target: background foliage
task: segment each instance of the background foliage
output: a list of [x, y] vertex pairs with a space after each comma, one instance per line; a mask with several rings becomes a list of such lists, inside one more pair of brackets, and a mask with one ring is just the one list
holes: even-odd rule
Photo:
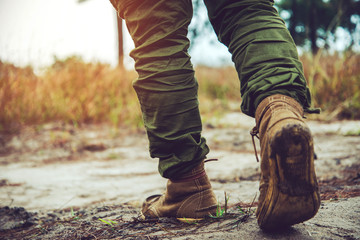
[[[76, 57], [71, 57], [64, 60], [58, 60], [41, 74], [35, 75], [31, 67], [21, 68], [17, 67], [12, 64], [0, 62], [0, 131], [14, 131], [23, 125], [38, 124], [54, 121], [60, 121], [74, 124], [107, 122], [115, 126], [124, 125], [136, 128], [142, 125], [142, 118], [136, 95], [132, 87], [132, 82], [137, 76], [135, 72], [123, 70], [99, 63], [87, 63]], [[349, 52], [345, 54], [326, 55], [318, 55], [306, 54], [301, 57], [304, 67], [305, 74], [312, 92], [314, 105], [323, 109], [322, 119], [329, 120], [336, 118], [360, 119], [360, 55]], [[199, 89], [200, 109], [204, 118], [216, 115], [222, 115], [228, 111], [240, 111], [240, 89], [236, 71], [233, 67], [213, 68], [199, 65], [196, 69], [196, 76], [199, 83]]]
[[[347, 50], [352, 50], [355, 44], [355, 39], [360, 39], [360, 0], [275, 0], [275, 6], [286, 22], [291, 35], [298, 46], [308, 46], [315, 55], [320, 47], [329, 48], [335, 42], [330, 40], [335, 38], [335, 32], [340, 28], [346, 31], [350, 34], [350, 38], [347, 44]], [[190, 25], [189, 32], [189, 36], [195, 44], [200, 36], [207, 32], [212, 31], [211, 25], [204, 13], [206, 10], [202, 0], [193, 0], [194, 14], [193, 20], [196, 24]]]
[[[41, 124], [52, 121], [61, 121], [75, 124], [108, 122], [115, 126], [122, 125], [132, 126], [136, 128], [142, 125], [142, 118], [136, 95], [132, 87], [132, 82], [137, 76], [135, 72], [101, 63], [88, 63], [77, 57], [70, 57], [63, 60], [56, 59], [54, 63], [39, 74], [35, 74], [31, 66], [23, 68], [17, 67], [10, 63], [0, 62], [0, 131], [14, 131], [23, 125], [34, 124]], [[278, 0], [277, 6], [281, 12], [285, 11], [289, 16], [286, 20], [296, 42], [300, 45], [311, 43], [312, 51], [301, 55], [304, 68], [304, 72], [313, 96], [313, 106], [323, 108], [323, 114], [319, 117], [326, 120], [347, 118], [348, 119], [360, 119], [360, 54], [350, 48], [355, 44], [355, 38], [360, 25], [359, 8], [360, 0]], [[204, 118], [215, 115], [221, 115], [226, 111], [240, 111], [240, 94], [239, 83], [235, 69], [230, 67], [213, 68], [199, 65], [196, 69], [196, 74], [199, 84], [200, 109]], [[339, 53], [329, 53], [326, 46], [319, 50], [319, 39], [324, 41], [332, 35], [337, 27], [341, 27], [349, 32], [352, 37], [349, 47], [346, 51]], [[194, 0], [194, 20], [197, 24], [192, 24], [189, 35], [195, 43], [200, 32], [212, 31], [211, 26], [204, 14], [204, 6], [201, 0]]]
[[339, 26], [349, 32], [351, 37], [348, 49], [351, 49], [354, 43], [355, 34], [359, 34], [356, 30], [357, 24], [360, 25], [360, 1], [356, 0], [280, 0], [275, 3], [280, 12], [280, 13], [286, 11], [288, 16], [285, 20], [287, 21], [289, 30], [294, 39], [296, 44], [301, 46], [306, 44], [308, 42], [310, 45], [313, 53], [318, 52], [320, 42], [325, 43], [324, 47], [329, 47], [329, 37], [333, 36]]

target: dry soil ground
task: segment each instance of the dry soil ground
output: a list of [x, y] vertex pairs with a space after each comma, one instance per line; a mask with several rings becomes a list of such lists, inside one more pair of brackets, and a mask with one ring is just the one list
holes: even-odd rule
[[338, 121], [329, 123], [310, 121], [309, 125], [314, 135], [315, 149], [317, 156], [315, 163], [323, 201], [318, 214], [313, 219], [276, 233], [263, 232], [257, 226], [253, 212], [256, 207], [256, 196], [258, 191], [259, 165], [256, 161], [249, 131], [253, 126], [253, 120], [239, 113], [226, 114], [221, 120], [215, 120], [205, 125], [203, 133], [212, 150], [207, 158], [217, 158], [219, 161], [206, 163], [206, 169], [219, 201], [224, 204], [224, 191], [229, 198], [227, 215], [219, 219], [213, 219], [193, 224], [181, 223], [173, 219], [161, 219], [157, 221], [142, 221], [137, 218], [142, 201], [146, 196], [164, 191], [166, 180], [159, 177], [157, 170], [157, 161], [149, 158], [147, 148], [148, 144], [145, 132], [126, 129], [115, 129], [106, 125], [89, 125], [77, 127], [56, 123], [35, 127], [25, 128], [16, 135], [0, 134], [0, 239], [108, 239], [112, 238], [125, 239], [360, 239], [360, 121]]

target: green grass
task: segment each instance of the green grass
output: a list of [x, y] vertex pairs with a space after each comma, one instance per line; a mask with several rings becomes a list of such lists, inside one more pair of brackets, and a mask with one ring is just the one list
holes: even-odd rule
[[72, 220], [78, 220], [79, 218], [79, 216], [76, 216], [76, 215], [72, 207], [71, 206], [70, 212], [70, 216]]
[[111, 220], [107, 220], [100, 218], [98, 220], [112, 227], [113, 227], [118, 223], [115, 221]]
[[223, 208], [221, 206], [220, 201], [218, 201], [216, 212], [216, 214], [214, 215], [210, 214], [209, 216], [212, 218], [219, 219], [217, 218], [222, 218], [226, 216], [228, 208], [228, 202], [230, 198], [231, 197], [227, 196], [226, 192], [224, 192], [225, 202], [225, 204]]
[[356, 129], [358, 130], [351, 130], [345, 133], [345, 136], [360, 136], [360, 129]]

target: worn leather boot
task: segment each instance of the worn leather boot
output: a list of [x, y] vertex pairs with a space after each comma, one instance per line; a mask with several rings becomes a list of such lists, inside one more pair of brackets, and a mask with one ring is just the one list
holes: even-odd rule
[[204, 169], [204, 161], [200, 165], [195, 168], [188, 174], [184, 175], [177, 179], [169, 179], [167, 183], [167, 189], [163, 195], [154, 195], [147, 198], [143, 204], [141, 213], [143, 218], [175, 217], [179, 219], [183, 218], [187, 221], [198, 221], [211, 214], [215, 214], [217, 206], [217, 202], [209, 180]]
[[275, 230], [305, 221], [313, 217], [317, 212], [320, 205], [320, 197], [314, 167], [314, 149], [312, 136], [309, 129], [303, 120], [303, 109], [299, 103], [292, 98], [282, 95], [274, 95], [264, 99], [257, 108], [255, 116], [256, 126], [253, 130], [253, 135], [259, 133], [260, 137], [261, 153], [261, 173], [259, 202], [256, 214], [259, 226], [265, 230]]

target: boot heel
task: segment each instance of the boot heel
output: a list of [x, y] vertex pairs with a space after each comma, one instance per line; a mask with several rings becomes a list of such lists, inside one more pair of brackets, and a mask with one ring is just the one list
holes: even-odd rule
[[313, 178], [312, 170], [313, 168], [312, 164], [313, 160], [313, 141], [311, 135], [310, 130], [301, 125], [293, 124], [289, 124], [276, 133], [270, 143], [271, 149], [270, 157], [277, 160], [276, 161], [278, 172], [278, 185], [280, 192], [293, 196], [303, 196], [311, 194], [314, 190], [314, 185], [317, 185]]

